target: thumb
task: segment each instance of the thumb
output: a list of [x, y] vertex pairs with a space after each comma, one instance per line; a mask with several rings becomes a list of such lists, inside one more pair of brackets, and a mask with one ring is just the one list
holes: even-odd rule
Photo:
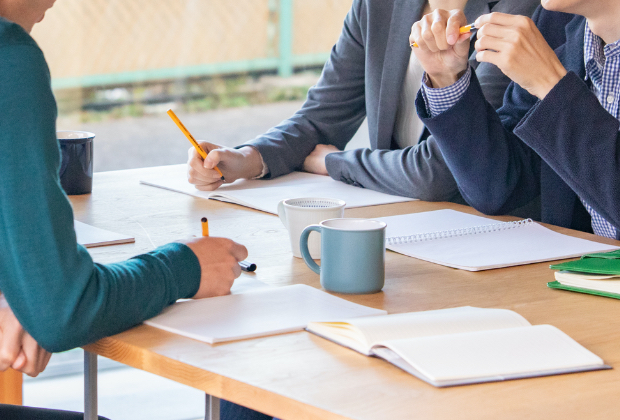
[[207, 156], [204, 160], [204, 167], [207, 169], [212, 169], [220, 163], [222, 158], [222, 154], [220, 150], [216, 149], [210, 152], [209, 152]]
[[22, 369], [26, 364], [27, 361], [26, 356], [23, 350], [21, 350], [18, 356], [15, 360], [11, 366], [11, 368], [18, 371]]

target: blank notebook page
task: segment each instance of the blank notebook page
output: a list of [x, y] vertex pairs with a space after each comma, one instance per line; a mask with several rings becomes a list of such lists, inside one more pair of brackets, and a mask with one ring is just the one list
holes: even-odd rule
[[392, 339], [421, 337], [474, 331], [521, 327], [531, 325], [522, 316], [512, 311], [503, 309], [488, 309], [469, 307], [454, 308], [401, 314], [392, 314], [386, 317], [360, 318], [346, 321], [363, 332], [369, 344]]
[[[427, 240], [387, 246], [390, 250], [427, 261], [451, 267], [473, 271], [575, 257], [583, 254], [618, 249], [617, 247], [561, 234], [532, 222], [510, 229]], [[450, 210], [441, 210], [429, 212], [387, 217], [377, 219], [387, 223], [386, 238], [488, 225], [502, 223], [494, 220]]]
[[394, 351], [422, 374], [434, 382], [460, 383], [475, 378], [482, 380], [499, 380], [527, 376], [532, 376], [581, 370], [585, 367], [595, 367], [604, 365], [602, 359], [589, 351], [558, 329], [549, 325], [537, 326], [418, 338], [409, 340], [397, 340], [385, 342], [386, 346]]
[[277, 215], [277, 206], [280, 201], [288, 198], [311, 197], [331, 198], [345, 200], [347, 208], [370, 206], [409, 201], [414, 199], [386, 194], [371, 190], [356, 187], [334, 180], [328, 176], [299, 172], [295, 172], [270, 180], [239, 180], [229, 184], [225, 184], [214, 192], [206, 192], [200, 191], [187, 181], [185, 165], [179, 165], [179, 170], [172, 176], [144, 179], [140, 183], [207, 199], [211, 198], [217, 200], [231, 202]]
[[167, 308], [159, 315], [145, 322], [145, 324], [198, 340], [212, 343], [303, 330], [310, 321], [328, 321], [361, 316], [383, 315], [387, 312], [353, 303], [306, 285], [294, 285], [281, 287], [262, 289], [246, 293], [189, 301], [179, 302]]

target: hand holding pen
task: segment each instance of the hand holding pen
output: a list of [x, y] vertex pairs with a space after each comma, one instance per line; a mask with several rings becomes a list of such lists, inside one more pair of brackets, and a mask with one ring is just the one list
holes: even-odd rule
[[415, 55], [428, 75], [432, 88], [442, 88], [453, 84], [468, 69], [469, 49], [469, 38], [472, 27], [467, 31], [460, 28], [468, 26], [464, 13], [460, 10], [449, 11], [438, 9], [433, 12], [424, 16], [412, 26], [409, 42]]
[[[240, 267], [242, 271], [250, 272], [254, 272], [257, 268], [256, 264], [248, 262], [249, 261], [240, 261], [239, 263], [239, 267]], [[202, 236], [205, 237], [209, 237], [209, 226], [208, 219], [204, 216], [201, 220]]]

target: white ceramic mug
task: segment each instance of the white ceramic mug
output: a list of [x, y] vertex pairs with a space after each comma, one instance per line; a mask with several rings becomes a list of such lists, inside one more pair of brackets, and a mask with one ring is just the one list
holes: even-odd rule
[[[300, 237], [303, 230], [308, 226], [313, 224], [317, 224], [324, 220], [344, 217], [344, 209], [346, 204], [343, 200], [326, 198], [295, 198], [282, 200], [278, 205], [278, 214], [282, 222], [289, 232], [291, 247], [294, 256], [298, 258], [302, 258], [300, 250]], [[321, 253], [320, 246], [320, 236], [314, 232], [310, 237], [308, 243], [308, 247], [312, 258], [316, 259], [320, 258]]]

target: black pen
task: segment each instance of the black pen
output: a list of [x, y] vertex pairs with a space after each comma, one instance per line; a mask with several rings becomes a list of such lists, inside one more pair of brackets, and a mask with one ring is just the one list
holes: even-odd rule
[[240, 261], [239, 264], [242, 270], [248, 272], [253, 272], [255, 271], [257, 267], [256, 264], [248, 262], [249, 261]]

